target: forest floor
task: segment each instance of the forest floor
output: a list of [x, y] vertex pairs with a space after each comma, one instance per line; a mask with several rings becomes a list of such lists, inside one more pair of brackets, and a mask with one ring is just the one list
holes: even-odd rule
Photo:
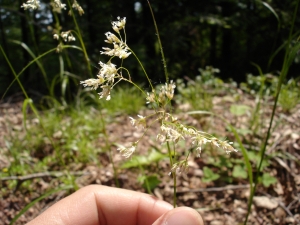
[[[277, 182], [268, 185], [258, 184], [249, 218], [248, 224], [300, 224], [300, 103], [294, 109], [287, 113], [283, 112], [279, 106], [274, 119], [274, 125], [266, 152], [268, 166], [263, 171], [277, 178]], [[232, 177], [232, 167], [226, 168], [213, 164], [213, 159], [221, 154], [226, 158], [243, 159], [242, 151], [234, 152], [229, 156], [218, 151], [214, 153], [204, 149], [200, 158], [194, 157], [190, 159], [188, 172], [178, 175], [177, 190], [178, 206], [188, 206], [197, 210], [202, 216], [206, 225], [229, 225], [242, 224], [247, 213], [247, 203], [250, 195], [248, 178]], [[61, 184], [57, 178], [62, 174], [55, 173], [49, 176], [46, 172], [23, 176], [6, 178], [1, 176], [0, 213], [0, 225], [6, 225], [28, 204], [42, 195], [47, 191], [57, 187]], [[81, 187], [93, 184], [100, 184], [110, 186], [116, 186], [113, 174], [113, 170], [108, 153], [98, 153], [98, 163], [74, 164], [70, 170], [76, 176], [76, 184]], [[10, 166], [10, 158], [6, 156], [8, 150], [5, 141], [9, 129], [21, 129], [23, 120], [22, 107], [22, 102], [0, 103], [0, 170]], [[228, 95], [213, 97], [214, 113], [222, 115], [236, 127], [241, 130], [245, 129], [251, 116], [249, 112], [242, 115], [234, 115], [228, 110], [233, 103], [246, 105], [253, 109], [256, 103], [254, 97], [243, 95], [237, 102]], [[210, 132], [226, 137], [230, 140], [234, 140], [234, 135], [228, 131], [222, 121], [216, 118], [189, 115], [183, 112], [189, 110], [189, 106], [183, 105], [177, 107], [182, 111], [177, 116], [188, 124], [200, 128], [208, 128]], [[118, 115], [112, 122], [108, 123], [106, 128], [111, 143], [125, 143], [133, 140], [140, 135], [140, 131], [133, 128], [127, 116]], [[167, 160], [160, 160], [156, 166], [149, 166], [144, 170], [159, 174], [160, 182], [153, 192], [156, 197], [172, 203], [173, 183], [169, 175], [170, 168]], [[126, 160], [116, 151], [116, 147], [112, 145], [113, 159], [118, 169], [118, 180], [121, 188], [145, 192], [145, 190], [137, 180], [140, 173], [139, 168], [127, 169], [121, 169], [121, 165]], [[270, 118], [272, 106], [272, 101], [265, 100], [262, 109], [259, 130], [255, 135], [245, 133], [242, 140], [246, 149], [258, 152], [265, 135]], [[15, 224], [23, 224], [33, 219], [43, 211], [70, 193], [64, 189], [37, 202], [31, 207], [17, 220]], [[203, 166], [211, 168], [217, 174], [225, 174], [231, 179], [225, 180], [220, 179], [203, 182]], [[154, 138], [144, 138], [138, 149], [145, 150], [157, 145]], [[30, 190], [21, 186], [23, 180], [31, 181]], [[154, 136], [159, 127], [152, 127], [148, 133], [149, 137]], [[145, 109], [139, 113], [145, 115], [149, 114], [149, 110]], [[16, 180], [19, 185], [11, 186], [11, 180]], [[99, 138], [99, 148], [103, 144]]]

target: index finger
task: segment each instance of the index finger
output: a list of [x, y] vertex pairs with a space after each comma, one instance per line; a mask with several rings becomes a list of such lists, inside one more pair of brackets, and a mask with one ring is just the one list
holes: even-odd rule
[[122, 224], [131, 225], [135, 225], [139, 224], [148, 225], [152, 224], [160, 216], [173, 208], [171, 205], [154, 197], [147, 194], [132, 191], [128, 190], [98, 185], [90, 185], [79, 190], [73, 194], [58, 202], [48, 209], [35, 219], [26, 225], [75, 225], [117, 225]]

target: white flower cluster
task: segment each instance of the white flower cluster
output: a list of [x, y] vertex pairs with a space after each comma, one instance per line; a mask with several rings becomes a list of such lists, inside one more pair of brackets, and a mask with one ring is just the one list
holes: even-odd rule
[[219, 139], [205, 132], [199, 131], [192, 127], [188, 127], [179, 122], [179, 121], [170, 114], [166, 114], [163, 120], [162, 118], [161, 132], [157, 135], [157, 139], [162, 143], [169, 142], [173, 142], [176, 144], [180, 139], [184, 140], [187, 138], [191, 139], [192, 143], [196, 150], [197, 157], [200, 157], [201, 152], [203, 147], [207, 144], [211, 144], [211, 146], [223, 149], [228, 154], [233, 151], [237, 152], [237, 150], [232, 147], [233, 142], [224, 141]]
[[22, 8], [24, 8], [24, 10], [31, 9], [33, 9], [34, 10], [39, 8], [40, 6], [40, 1], [36, 0], [28, 0], [27, 2], [22, 4], [21, 7]]
[[[147, 117], [139, 115], [137, 119], [130, 117], [131, 124], [137, 128], [147, 128], [147, 121], [149, 125], [154, 121], [158, 121], [161, 123], [160, 127], [160, 131], [157, 135], [157, 140], [162, 144], [167, 142], [176, 144], [180, 140], [185, 140], [190, 139], [194, 149], [196, 150], [196, 156], [200, 157], [202, 149], [205, 145], [209, 144], [213, 147], [221, 148], [228, 154], [233, 151], [237, 152], [237, 150], [232, 147], [233, 142], [224, 141], [217, 138], [207, 133], [197, 130], [193, 127], [186, 126], [179, 122], [177, 118], [168, 113], [164, 111], [158, 111], [153, 114]], [[134, 153], [132, 146], [134, 146], [134, 151], [139, 141], [138, 139], [130, 148], [119, 148], [119, 150], [126, 153], [126, 158], [130, 157], [132, 153]], [[179, 161], [181, 162], [173, 164], [173, 169], [170, 171], [177, 170], [184, 171], [183, 168], [187, 167], [187, 162], [183, 161]], [[151, 116], [151, 121], [152, 122], [148, 121]]]
[[[60, 36], [62, 37], [65, 42], [69, 42], [74, 41], [77, 39], [73, 36], [72, 31], [67, 31], [65, 32], [61, 32]], [[54, 39], [59, 40], [59, 36], [58, 34], [54, 34], [53, 37]]]
[[[95, 90], [99, 87], [103, 89], [99, 94], [98, 92], [100, 98], [104, 98], [107, 100], [111, 99], [110, 93], [112, 89], [116, 83], [123, 79], [122, 75], [118, 73], [118, 69], [117, 69], [115, 64], [111, 63], [110, 59], [106, 64], [100, 61], [99, 64], [101, 68], [97, 76], [99, 79], [89, 79], [84, 81], [80, 81], [80, 84], [83, 84], [84, 87], [90, 87]], [[114, 57], [118, 57], [124, 59], [128, 57], [131, 53], [126, 43], [122, 41], [121, 37], [120, 35], [120, 40], [117, 36], [110, 32], [105, 33], [107, 40], [104, 41], [108, 43], [114, 45], [114, 48], [112, 49], [105, 47], [102, 48], [106, 51], [102, 51], [99, 53]], [[117, 21], [112, 22], [112, 27], [118, 34], [120, 29], [125, 29], [126, 18], [121, 19], [119, 16]], [[119, 80], [115, 83], [115, 79]]]
[[160, 93], [159, 91], [158, 97], [153, 89], [151, 93], [147, 93], [147, 97], [146, 98], [147, 102], [146, 102], [147, 104], [152, 103], [157, 103], [157, 101], [160, 105], [164, 105], [168, 102], [173, 99], [174, 93], [176, 86], [172, 79], [168, 85], [168, 83], [164, 83], [166, 84], [160, 88]]
[[[53, 10], [53, 12], [61, 13], [63, 11], [61, 10], [66, 10], [66, 4], [62, 3], [61, 0], [54, 0], [49, 4], [52, 6]], [[27, 2], [22, 4], [21, 7], [22, 8], [26, 9], [25, 10], [29, 9], [33, 9], [34, 10], [39, 8], [40, 6], [40, 1], [36, 0], [27, 0]], [[82, 8], [78, 3], [76, 0], [74, 0], [73, 5], [72, 3], [72, 8], [73, 8], [79, 12], [80, 16], [83, 14], [84, 14], [84, 10]], [[71, 9], [69, 12], [69, 15], [71, 15]]]
[[[125, 42], [124, 42], [117, 37], [117, 36], [110, 32], [106, 32], [108, 33], [105, 33], [107, 40], [104, 41], [110, 44], [113, 44], [114, 48], [110, 48], [104, 47], [102, 49], [106, 50], [99, 53], [110, 56], [115, 56], [120, 58], [121, 59], [125, 59], [132, 53], [128, 51], [130, 50], [129, 49]], [[125, 26], [125, 21], [124, 24]]]

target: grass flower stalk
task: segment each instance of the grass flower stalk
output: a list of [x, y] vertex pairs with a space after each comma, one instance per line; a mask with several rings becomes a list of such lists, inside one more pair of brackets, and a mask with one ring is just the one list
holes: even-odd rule
[[[233, 151], [238, 151], [232, 147], [232, 142], [219, 139], [210, 134], [203, 131], [198, 131], [196, 128], [184, 125], [179, 119], [171, 114], [168, 109], [170, 108], [171, 102], [174, 96], [176, 86], [173, 80], [169, 81], [166, 62], [163, 52], [159, 35], [158, 37], [163, 59], [166, 83], [158, 87], [154, 87], [140, 60], [131, 48], [127, 45], [125, 28], [126, 22], [126, 18], [117, 17], [117, 21], [112, 21], [112, 29], [117, 33], [118, 37], [114, 34], [110, 32], [105, 33], [106, 38], [105, 42], [112, 47], [103, 47], [100, 53], [111, 57], [106, 63], [99, 61], [100, 69], [96, 77], [79, 82], [85, 87], [89, 87], [91, 90], [102, 89], [98, 94], [100, 99], [104, 99], [108, 101], [114, 96], [111, 94], [115, 86], [122, 81], [128, 82], [134, 85], [142, 92], [146, 99], [146, 103], [154, 110], [153, 114], [146, 116], [140, 115], [136, 118], [130, 117], [131, 124], [137, 129], [142, 129], [143, 133], [139, 139], [126, 145], [120, 145], [118, 150], [123, 157], [130, 158], [137, 151], [140, 140], [146, 135], [148, 130], [152, 125], [159, 124], [160, 130], [157, 134], [156, 139], [162, 146], [166, 145], [168, 150], [170, 169], [169, 175], [172, 176], [174, 185], [173, 194], [173, 206], [176, 207], [177, 200], [176, 195], [177, 182], [176, 181], [177, 175], [188, 170], [188, 159], [192, 153], [188, 149], [185, 159], [180, 159], [176, 146], [179, 141], [185, 141], [189, 139], [193, 146], [197, 157], [200, 157], [202, 149], [207, 145], [224, 150], [228, 154]], [[151, 87], [150, 93], [144, 91], [133, 81], [129, 71], [123, 65], [123, 61], [131, 55], [133, 55], [141, 66]], [[112, 62], [118, 59], [121, 60], [121, 66], [119, 67]], [[120, 34], [122, 29], [124, 37]], [[123, 75], [123, 70], [127, 72]], [[157, 25], [156, 30], [158, 34]], [[153, 15], [155, 25], [155, 20]]]

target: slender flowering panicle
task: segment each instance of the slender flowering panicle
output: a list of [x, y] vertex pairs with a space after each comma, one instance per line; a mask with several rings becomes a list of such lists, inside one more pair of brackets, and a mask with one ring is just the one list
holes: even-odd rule
[[[138, 140], [130, 144], [129, 147], [122, 146], [117, 149], [125, 158], [131, 157], [134, 153], [140, 140], [145, 136], [152, 124], [159, 123], [160, 125], [160, 130], [155, 138], [162, 144], [167, 144], [170, 153], [170, 143], [172, 143], [174, 147], [174, 155], [170, 156], [171, 173], [175, 174], [188, 171], [188, 157], [194, 148], [196, 151], [196, 156], [199, 157], [204, 147], [209, 144], [215, 148], [222, 148], [227, 154], [233, 151], [237, 151], [232, 147], [232, 142], [223, 141], [209, 134], [202, 131], [198, 131], [196, 128], [184, 125], [179, 119], [167, 111], [167, 103], [169, 105], [174, 96], [176, 85], [172, 80], [159, 87], [159, 89], [155, 89], [152, 85], [151, 81], [145, 72], [152, 89], [151, 93], [145, 93], [142, 91], [146, 96], [146, 104], [153, 103], [149, 106], [152, 106], [155, 112], [153, 114], [146, 116], [138, 115], [137, 118], [129, 117], [131, 124], [136, 128], [142, 128], [144, 133], [142, 135]], [[99, 98], [103, 98], [107, 100], [111, 99], [111, 91], [116, 84], [122, 80], [129, 82], [137, 86], [132, 81], [128, 70], [123, 67], [117, 67], [112, 61], [114, 57], [122, 59], [126, 59], [133, 51], [126, 45], [126, 37], [125, 30], [126, 18], [117, 17], [118, 20], [112, 22], [112, 29], [118, 34], [116, 35], [110, 32], [105, 33], [106, 38], [105, 42], [111, 45], [113, 47], [103, 47], [100, 53], [111, 57], [107, 63], [99, 62], [100, 67], [101, 67], [97, 75], [98, 79], [90, 79], [79, 82], [85, 87], [90, 87], [93, 89], [101, 88], [103, 90], [99, 93]], [[191, 147], [187, 155], [184, 160], [180, 160], [176, 155], [175, 147], [179, 141], [183, 141], [191, 143]], [[122, 70], [125, 70], [128, 74], [128, 79], [122, 76]], [[125, 38], [123, 39], [120, 30], [123, 30]], [[139, 60], [138, 58], [139, 63], [143, 67]]]
[[105, 42], [113, 45], [113, 48], [105, 47], [101, 48], [105, 51], [100, 51], [100, 55], [101, 54], [107, 55], [112, 57], [107, 63], [99, 62], [101, 68], [99, 71], [98, 75], [97, 75], [99, 79], [90, 79], [80, 82], [85, 87], [89, 86], [96, 90], [99, 86], [103, 90], [99, 93], [99, 99], [104, 98], [108, 100], [112, 99], [110, 93], [114, 86], [117, 78], [117, 82], [121, 80], [125, 80], [121, 73], [117, 73], [120, 68], [117, 68], [115, 64], [114, 65], [111, 61], [113, 57], [117, 57], [121, 59], [126, 59], [131, 53], [129, 48], [126, 44], [126, 38], [124, 43], [122, 39], [119, 31], [124, 28], [125, 30], [126, 18], [122, 18], [118, 17], [118, 20], [111, 23], [114, 30], [119, 34], [120, 38], [119, 38], [114, 34], [110, 32], [105, 33], [106, 38]]

